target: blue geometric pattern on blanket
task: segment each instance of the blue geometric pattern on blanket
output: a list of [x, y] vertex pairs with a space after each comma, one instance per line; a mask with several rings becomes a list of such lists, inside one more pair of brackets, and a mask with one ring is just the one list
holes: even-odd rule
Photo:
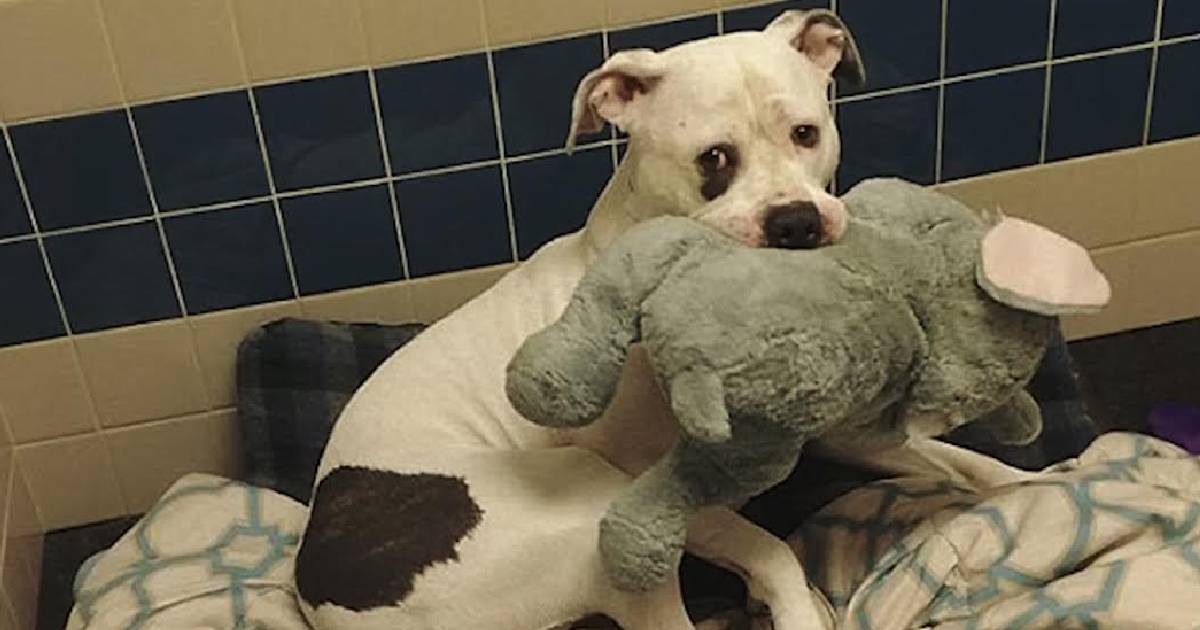
[[[183, 563], [207, 559], [212, 575], [227, 575], [231, 609], [232, 628], [245, 630], [245, 586], [247, 582], [265, 576], [300, 543], [298, 535], [282, 533], [276, 525], [263, 525], [260, 488], [226, 480], [212, 484], [184, 487], [162, 498], [134, 528], [133, 533], [140, 556], [133, 569], [94, 589], [86, 590], [82, 587], [100, 555], [91, 556], [76, 575], [76, 606], [87, 625], [93, 620], [95, 601], [118, 588], [130, 588], [138, 604], [138, 614], [127, 630], [139, 630], [154, 613], [151, 599], [145, 588], [146, 581], [159, 572]], [[245, 514], [231, 525], [225, 533], [208, 548], [193, 554], [166, 557], [154, 549], [149, 533], [158, 515], [175, 502], [198, 495], [217, 494], [228, 489], [241, 489], [246, 493]], [[227, 552], [248, 538], [257, 538], [269, 543], [260, 556], [251, 562], [231, 560]]]
[[[1027, 481], [1016, 485], [1056, 489], [1065, 494], [1075, 514], [1075, 532], [1060, 561], [1048, 575], [1032, 575], [1009, 563], [1019, 540], [1001, 510], [985, 503], [988, 499], [944, 482], [913, 488], [894, 481], [877, 482], [858, 490], [863, 493], [878, 493], [874, 511], [860, 518], [845, 514], [820, 514], [810, 519], [802, 531], [805, 568], [812, 583], [822, 589], [841, 618], [847, 613], [852, 601], [856, 599], [851, 627], [868, 630], [876, 627], [870, 611], [888, 612], [887, 604], [870, 605], [885, 589], [907, 574], [929, 594], [929, 603], [915, 626], [956, 621], [969, 630], [978, 628], [980, 611], [1015, 588], [1032, 590], [1032, 604], [1005, 623], [1006, 628], [1018, 630], [1037, 622], [1044, 628], [1046, 618], [1058, 623], [1087, 628], [1099, 627], [1094, 615], [1109, 610], [1126, 574], [1126, 562], [1120, 558], [1107, 565], [1104, 577], [1091, 597], [1068, 602], [1046, 591], [1052, 581], [1078, 570], [1086, 560], [1098, 515], [1109, 514], [1157, 532], [1163, 549], [1170, 549], [1200, 574], [1200, 539], [1195, 534], [1200, 524], [1200, 503], [1186, 501], [1188, 507], [1179, 519], [1101, 500], [1092, 495], [1096, 484], [1104, 482], [1134, 482], [1145, 458], [1154, 454], [1145, 439], [1137, 439], [1131, 456], [1103, 462], [1098, 471], [1076, 479]], [[945, 522], [967, 515], [978, 516], [1000, 543], [1001, 552], [984, 572], [984, 585], [973, 588], [947, 584], [950, 567], [932, 567], [925, 561], [922, 537], [912, 547], [906, 537], [921, 527], [930, 528], [932, 522]], [[855, 571], [858, 575], [847, 592], [836, 592], [820, 556], [810, 550], [829, 549], [855, 536], [862, 537], [864, 548], [859, 566], [841, 570], [842, 577]], [[901, 499], [933, 499], [933, 507], [907, 519], [894, 517], [893, 510]], [[1182, 496], [1172, 488], [1157, 487], [1164, 494], [1180, 500]], [[1071, 470], [1070, 460], [1055, 468], [1061, 471]]]

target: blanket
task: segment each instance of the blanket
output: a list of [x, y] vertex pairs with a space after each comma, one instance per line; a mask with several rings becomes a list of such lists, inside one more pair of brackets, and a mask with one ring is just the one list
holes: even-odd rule
[[244, 630], [309, 630], [298, 609], [292, 578], [294, 559], [307, 510], [295, 501], [266, 490], [206, 474], [189, 474], [178, 481], [165, 493], [155, 506], [111, 548], [92, 557], [79, 569], [74, 586], [76, 600], [66, 630], [178, 630], [189, 628]]
[[976, 493], [933, 479], [897, 479], [871, 483], [838, 499], [808, 521], [788, 540], [801, 556], [812, 581], [825, 594], [838, 612], [839, 628], [870, 630], [932, 627], [973, 629], [1098, 628], [1178, 629], [1200, 628], [1200, 461], [1174, 445], [1141, 435], [1114, 433], [1101, 436], [1084, 453], [1019, 482]]

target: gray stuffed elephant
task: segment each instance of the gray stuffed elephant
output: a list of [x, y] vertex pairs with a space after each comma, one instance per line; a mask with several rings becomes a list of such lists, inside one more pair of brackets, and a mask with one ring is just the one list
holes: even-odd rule
[[1042, 428], [1038, 407], [1024, 390], [1039, 362], [1060, 314], [1096, 310], [1108, 301], [1109, 286], [1081, 247], [1047, 230], [1013, 218], [984, 217], [946, 195], [898, 180], [869, 180], [843, 197], [852, 219], [840, 243], [813, 250], [750, 249], [688, 218], [662, 218], [640, 223], [615, 243], [584, 276], [559, 321], [525, 341], [508, 366], [507, 395], [518, 412], [539, 425], [577, 428], [598, 419], [613, 398], [631, 343], [642, 343], [683, 432], [675, 447], [617, 498], [601, 521], [600, 546], [611, 578], [622, 588], [641, 590], [657, 584], [678, 566], [689, 516], [704, 506], [735, 503], [766, 490], [790, 474], [805, 442], [817, 439], [883, 447], [915, 436], [937, 435], [977, 418], [989, 423], [1000, 440], [1019, 443], [1034, 439]]

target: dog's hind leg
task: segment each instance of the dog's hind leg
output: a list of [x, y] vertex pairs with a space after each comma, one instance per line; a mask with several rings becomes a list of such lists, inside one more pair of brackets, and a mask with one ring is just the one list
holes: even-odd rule
[[687, 551], [742, 576], [747, 584], [750, 596], [767, 604], [770, 609], [775, 630], [805, 630], [834, 628], [832, 614], [821, 596], [809, 586], [804, 572], [795, 554], [786, 543], [728, 508], [714, 507], [701, 510], [688, 523]]

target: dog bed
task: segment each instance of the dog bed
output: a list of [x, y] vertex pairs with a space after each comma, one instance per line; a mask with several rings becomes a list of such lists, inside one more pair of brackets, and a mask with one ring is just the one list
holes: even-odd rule
[[[86, 562], [76, 581], [77, 602], [68, 630], [123, 628], [266, 628], [288, 630], [307, 628], [298, 614], [291, 583], [291, 565], [304, 517], [320, 455], [338, 414], [356, 389], [389, 355], [421, 331], [420, 325], [385, 326], [284, 319], [263, 327], [247, 337], [239, 348], [237, 368], [238, 405], [249, 485], [203, 475], [191, 475], [179, 481], [149, 514], [111, 549]], [[1031, 388], [1042, 407], [1047, 430], [1034, 444], [1019, 448], [980, 448], [1011, 464], [1034, 469], [1078, 455], [1095, 436], [1094, 427], [1083, 411], [1064, 342], [1060, 338], [1049, 352]], [[824, 505], [875, 480], [870, 474], [806, 458], [788, 481], [746, 505], [743, 513], [782, 537], [789, 535]], [[740, 579], [688, 557], [682, 569], [684, 594], [693, 618], [741, 606], [746, 597]], [[982, 444], [978, 437], [964, 433], [951, 438], [962, 444]]]

